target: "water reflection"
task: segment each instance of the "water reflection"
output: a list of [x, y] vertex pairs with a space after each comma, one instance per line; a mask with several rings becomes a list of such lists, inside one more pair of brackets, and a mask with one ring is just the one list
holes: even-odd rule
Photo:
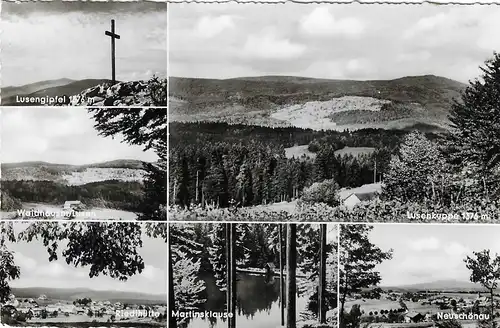
[[[255, 275], [243, 273], [238, 273], [237, 290], [237, 305], [236, 324], [238, 328], [277, 328], [280, 324], [280, 306], [279, 295], [280, 291], [279, 282], [277, 278], [272, 279], [263, 275]], [[225, 312], [225, 292], [221, 292], [216, 286], [214, 276], [206, 276], [200, 277], [206, 282], [206, 302], [200, 311], [210, 311]], [[181, 328], [224, 328], [228, 326], [225, 320], [212, 318], [208, 319], [195, 318], [181, 326]], [[303, 298], [297, 298], [297, 313], [304, 310], [306, 305], [306, 300]]]

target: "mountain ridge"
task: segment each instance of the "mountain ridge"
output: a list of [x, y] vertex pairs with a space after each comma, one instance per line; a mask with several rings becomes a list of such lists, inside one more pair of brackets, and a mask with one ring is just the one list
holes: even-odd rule
[[221, 79], [170, 77], [169, 93], [170, 97], [170, 121], [190, 122], [210, 121], [240, 124], [279, 126], [293, 126], [318, 130], [342, 127], [349, 129], [370, 128], [403, 128], [417, 124], [428, 124], [443, 128], [449, 126], [448, 115], [455, 100], [459, 100], [467, 85], [448, 78], [432, 75], [408, 76], [390, 80], [335, 80], [290, 76], [262, 76]]
[[111, 80], [107, 79], [91, 79], [73, 80], [64, 78], [62, 79], [42, 81], [21, 86], [2, 88], [1, 99], [1, 104], [4, 106], [33, 106], [40, 105], [37, 103], [16, 103], [16, 96], [27, 97], [39, 97], [74, 96], [79, 94], [85, 90], [104, 83], [111, 83]]
[[77, 164], [55, 163], [48, 162], [42, 161], [31, 161], [11, 162], [1, 163], [0, 166], [3, 168], [26, 167], [39, 167], [44, 166], [56, 168], [72, 168], [76, 169], [93, 168], [123, 168], [142, 169], [144, 161], [132, 159], [119, 159], [108, 161], [84, 164]]
[[117, 301], [121, 300], [130, 301], [166, 302], [163, 294], [154, 294], [138, 292], [119, 291], [111, 290], [95, 290], [88, 288], [57, 288], [35, 287], [13, 287], [11, 292], [17, 297], [24, 298], [36, 298], [41, 295], [45, 295], [49, 298], [54, 299], [60, 299], [70, 301], [87, 297], [97, 301], [112, 300]]
[[446, 279], [438, 280], [420, 283], [399, 285], [388, 286], [380, 286], [384, 289], [409, 290], [438, 290], [455, 291], [472, 290], [472, 291], [487, 290], [479, 284], [473, 283], [469, 281], [462, 280]]

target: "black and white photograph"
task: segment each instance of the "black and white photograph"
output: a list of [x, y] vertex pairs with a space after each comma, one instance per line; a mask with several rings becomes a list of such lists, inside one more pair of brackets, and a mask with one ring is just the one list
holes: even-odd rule
[[23, 220], [136, 220], [151, 221], [166, 220], [167, 148], [167, 108], [125, 108], [3, 107], [2, 112], [1, 127], [1, 218]]
[[2, 1], [0, 41], [2, 45], [1, 64], [1, 105], [6, 106], [113, 106], [166, 107], [167, 100], [167, 3], [160, 1]]
[[171, 220], [251, 221], [434, 222], [498, 222], [500, 215], [500, 101], [499, 97], [500, 41], [493, 31], [499, 30], [500, 6], [353, 4], [308, 4], [287, 3], [278, 5], [254, 4], [170, 4], [169, 9], [169, 208]]
[[169, 328], [176, 328], [274, 328], [278, 327], [297, 328], [338, 328], [338, 316], [337, 310], [338, 298], [338, 224], [210, 223], [195, 223], [169, 223], [169, 266]]
[[167, 326], [167, 223], [99, 222], [0, 222], [0, 250], [2, 257], [2, 271], [0, 288], [1, 322], [10, 327], [63, 327], [67, 328], [114, 327], [158, 328]]
[[500, 320], [500, 297], [498, 284], [500, 280], [500, 242], [498, 238], [500, 226], [496, 225], [434, 224], [423, 224], [377, 224], [373, 225], [355, 224], [341, 225], [340, 230], [339, 252], [340, 256], [339, 301], [340, 327], [348, 328], [365, 327], [447, 327], [452, 328], [497, 327]]

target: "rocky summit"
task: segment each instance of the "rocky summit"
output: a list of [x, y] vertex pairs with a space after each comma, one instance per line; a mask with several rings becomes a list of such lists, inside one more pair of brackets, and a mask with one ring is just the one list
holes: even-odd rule
[[146, 81], [131, 81], [127, 82], [119, 82], [113, 85], [109, 83], [104, 83], [87, 89], [72, 98], [70, 104], [73, 106], [154, 106], [154, 102], [151, 96], [150, 84]]

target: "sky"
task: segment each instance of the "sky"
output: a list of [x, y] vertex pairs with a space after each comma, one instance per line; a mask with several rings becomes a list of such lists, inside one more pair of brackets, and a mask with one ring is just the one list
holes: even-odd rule
[[158, 76], [166, 77], [167, 55], [167, 15], [166, 4], [151, 2], [136, 3], [112, 2], [105, 3], [79, 2], [37, 2], [29, 1], [22, 4], [9, 2], [2, 2], [0, 41], [2, 45], [1, 72], [2, 86], [18, 86], [48, 80], [66, 78], [77, 80], [89, 78], [102, 79], [111, 79], [111, 40], [103, 33], [111, 28], [111, 19], [115, 19], [116, 33], [122, 37], [116, 41], [116, 79], [121, 80], [149, 79], [155, 72]]
[[[94, 290], [136, 292], [158, 295], [162, 294], [166, 296], [167, 246], [164, 240], [160, 238], [150, 238], [144, 235], [143, 240], [143, 247], [139, 249], [139, 253], [144, 260], [145, 268], [142, 273], [131, 277], [125, 282], [102, 275], [89, 279], [89, 267], [83, 268], [67, 264], [59, 251], [59, 260], [51, 262], [48, 261], [49, 256], [42, 242], [35, 240], [29, 243], [24, 242], [8, 243], [9, 249], [14, 252], [15, 263], [20, 267], [21, 272], [20, 279], [10, 282], [11, 287], [21, 288], [28, 287], [63, 288], [86, 288]], [[16, 223], [14, 227], [16, 234], [29, 226], [25, 223]], [[62, 242], [59, 246], [60, 252], [65, 246]]]
[[6, 107], [2, 109], [0, 124], [1, 141], [0, 154], [3, 163], [31, 161], [42, 161], [59, 164], [69, 164], [78, 165], [96, 163], [120, 159], [132, 159], [152, 162], [158, 159], [157, 155], [152, 151], [144, 152], [141, 146], [130, 145], [122, 142], [123, 138], [119, 136], [114, 138], [99, 136], [93, 126], [94, 122], [90, 115], [85, 108], [45, 107], [18, 107], [10, 108]]
[[500, 6], [415, 5], [307, 4], [232, 4], [169, 4], [169, 75], [174, 76], [210, 78], [227, 78], [247, 76], [286, 75], [322, 78], [366, 80], [373, 79], [390, 79], [408, 76], [432, 74], [466, 82], [480, 76], [479, 66], [493, 56], [494, 50], [500, 51], [500, 38], [494, 33], [500, 29]]
[[472, 251], [481, 251], [485, 249], [491, 249], [492, 255], [496, 253], [500, 254], [500, 226], [485, 225], [417, 224], [381, 224], [374, 227], [370, 234], [370, 241], [385, 251], [393, 249], [393, 258], [384, 262], [375, 268], [380, 272], [382, 277], [381, 286], [393, 286], [413, 284], [443, 280], [455, 280], [469, 282], [470, 273], [463, 261], [467, 255], [472, 256]]

